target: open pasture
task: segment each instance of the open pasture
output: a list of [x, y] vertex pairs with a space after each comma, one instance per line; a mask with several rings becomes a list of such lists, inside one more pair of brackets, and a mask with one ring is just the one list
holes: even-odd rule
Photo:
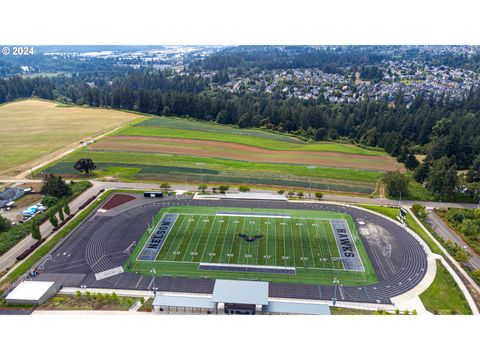
[[81, 140], [92, 138], [119, 127], [142, 117], [135, 114], [111, 110], [61, 106], [53, 102], [32, 99], [28, 100], [9, 103], [0, 106], [0, 122], [2, 133], [0, 140], [0, 172], [10, 175], [15, 175], [33, 166], [37, 165], [78, 145]]

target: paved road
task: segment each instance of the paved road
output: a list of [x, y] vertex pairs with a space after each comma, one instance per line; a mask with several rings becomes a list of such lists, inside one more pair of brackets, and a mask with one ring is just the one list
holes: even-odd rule
[[472, 267], [476, 269], [480, 269], [480, 256], [464, 242], [462, 238], [453, 230], [437, 215], [431, 210], [425, 220], [442, 239], [446, 240], [450, 240], [456, 243], [465, 248], [472, 256], [472, 257], [469, 263]]

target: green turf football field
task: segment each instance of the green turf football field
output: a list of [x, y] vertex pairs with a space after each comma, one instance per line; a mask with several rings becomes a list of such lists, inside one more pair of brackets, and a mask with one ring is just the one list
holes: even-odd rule
[[[338, 271], [340, 280], [346, 285], [372, 283], [376, 281], [376, 277], [352, 218], [348, 215], [334, 212], [316, 211], [197, 207], [173, 207], [162, 209], [156, 216], [151, 227], [140, 240], [131, 255], [125, 270], [148, 274], [155, 268], [158, 275], [177, 275], [199, 277], [242, 279], [256, 279], [270, 281], [284, 281], [300, 283], [313, 283], [329, 285]], [[361, 262], [361, 270], [346, 270], [342, 262], [331, 224], [331, 220], [344, 220], [347, 224]], [[174, 216], [175, 220], [157, 253], [149, 260], [142, 259], [142, 252], [148, 243], [156, 227], [166, 214]], [[276, 269], [282, 267], [296, 270], [294, 274], [285, 274], [257, 272], [234, 271], [207, 270], [199, 269], [200, 264], [264, 267]]]

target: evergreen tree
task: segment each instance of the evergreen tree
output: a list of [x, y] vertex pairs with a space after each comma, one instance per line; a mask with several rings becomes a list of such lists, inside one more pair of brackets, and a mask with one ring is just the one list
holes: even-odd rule
[[466, 180], [469, 182], [480, 182], [480, 153], [475, 159], [467, 172], [466, 176]]
[[58, 221], [55, 215], [55, 209], [53, 208], [51, 208], [48, 213], [48, 217], [50, 222], [52, 225], [52, 226], [56, 228], [58, 225]]
[[67, 200], [65, 200], [63, 206], [64, 204], [64, 211], [67, 216], [69, 216], [71, 213], [71, 209], [70, 211], [69, 205]]
[[416, 169], [419, 165], [420, 164], [418, 160], [416, 158], [414, 154], [410, 153], [408, 153], [406, 157], [404, 162], [407, 169], [412, 170]]
[[42, 186], [41, 191], [44, 195], [48, 195], [60, 198], [71, 195], [71, 189], [62, 178], [61, 176], [56, 176], [52, 174], [48, 175], [45, 175]]
[[66, 219], [65, 218], [62, 207], [60, 204], [58, 207], [58, 213], [59, 217], [62, 222]]
[[418, 166], [415, 170], [414, 177], [416, 181], [422, 184], [425, 182], [428, 176], [429, 168], [429, 164], [428, 162], [424, 162]]
[[32, 219], [31, 228], [31, 234], [32, 238], [38, 241], [41, 240], [41, 234], [39, 226], [36, 220], [37, 219]]
[[439, 195], [443, 197], [449, 197], [453, 195], [456, 187], [458, 183], [457, 168], [454, 159], [445, 156], [437, 160], [433, 161], [428, 174], [427, 183], [426, 187], [430, 191], [435, 194]]

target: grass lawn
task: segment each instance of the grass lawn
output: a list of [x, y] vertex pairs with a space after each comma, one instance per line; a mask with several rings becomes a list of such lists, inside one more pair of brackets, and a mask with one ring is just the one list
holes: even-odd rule
[[[340, 278], [344, 284], [366, 284], [376, 282], [376, 277], [360, 237], [350, 216], [331, 212], [313, 211], [231, 208], [178, 207], [164, 208], [156, 216], [156, 224], [168, 215], [176, 218], [166, 239], [159, 250], [154, 254], [150, 253], [149, 244], [154, 233], [147, 231], [132, 253], [126, 266], [127, 271], [149, 274], [153, 266], [159, 274], [222, 278], [248, 278], [302, 283], [330, 284], [338, 268]], [[355, 267], [349, 267], [339, 262], [340, 256], [331, 220], [339, 220], [348, 227], [355, 245]], [[219, 269], [199, 269], [199, 263], [250, 266], [268, 266], [277, 272], [239, 271], [223, 271]], [[296, 274], [283, 274], [276, 271], [282, 267], [295, 268]], [[261, 237], [254, 241], [248, 241], [242, 238], [240, 234], [252, 237], [257, 235]]]
[[331, 313], [333, 315], [374, 315], [374, 311], [364, 310], [360, 309], [356, 309], [337, 307], [330, 307]]
[[460, 314], [467, 315], [471, 314], [471, 310], [466, 299], [457, 284], [447, 270], [438, 259], [437, 261], [437, 272], [434, 280], [430, 287], [421, 294], [420, 297], [427, 310], [435, 314]]
[[38, 159], [59, 150], [63, 151], [72, 146], [78, 144], [80, 140], [96, 136], [133, 121], [141, 116], [124, 112], [104, 109], [93, 109], [77, 107], [62, 107], [53, 102], [32, 99], [28, 100], [7, 103], [0, 106], [0, 116], [2, 127], [2, 136], [0, 140], [0, 146], [2, 150], [0, 158], [0, 168], [3, 173], [8, 169], [16, 173], [27, 169], [31, 165], [35, 165]]

